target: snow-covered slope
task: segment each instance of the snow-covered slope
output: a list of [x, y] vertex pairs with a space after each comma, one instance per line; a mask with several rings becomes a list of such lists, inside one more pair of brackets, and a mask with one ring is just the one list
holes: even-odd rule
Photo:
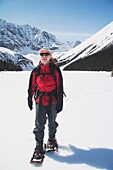
[[[0, 60], [7, 62], [9, 62], [10, 64], [10, 62], [14, 64], [15, 65], [19, 66], [23, 69], [21, 70], [32, 70], [34, 67], [34, 63], [33, 65], [34, 60], [33, 62], [25, 57], [21, 54], [13, 51], [7, 48], [1, 47], [0, 48]], [[7, 71], [7, 68], [6, 69]]]
[[[65, 92], [67, 96], [64, 100], [64, 108], [62, 112], [58, 114], [57, 121], [59, 124], [57, 135], [57, 139], [59, 144], [59, 152], [52, 154], [47, 154], [44, 161], [43, 165], [38, 167], [32, 166], [29, 162], [33, 152], [35, 145], [35, 141], [34, 136], [32, 132], [34, 127], [35, 119], [35, 104], [33, 111], [29, 111], [27, 104], [27, 91], [30, 72], [0, 72], [0, 170], [38, 170], [36, 169], [45, 170], [50, 170], [55, 167], [55, 170], [113, 170], [113, 137], [112, 133], [113, 125], [113, 79], [110, 75], [110, 73], [102, 72], [97, 73], [93, 72], [70, 72], [66, 71], [68, 72], [63, 72], [64, 81], [65, 85]], [[46, 125], [44, 142], [46, 142], [48, 137], [48, 129]]]
[[[113, 22], [112, 22], [109, 24], [94, 35], [88, 39], [83, 42], [79, 45], [74, 48], [70, 49], [70, 50], [60, 57], [60, 60], [66, 62], [64, 63], [69, 63], [66, 65], [68, 65], [81, 58], [89, 56], [101, 50], [106, 47], [106, 48], [112, 44], [113, 44]], [[66, 66], [65, 64], [64, 68]]]

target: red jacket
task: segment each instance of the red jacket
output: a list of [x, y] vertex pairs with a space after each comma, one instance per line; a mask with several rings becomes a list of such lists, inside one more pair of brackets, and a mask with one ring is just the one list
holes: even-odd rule
[[[50, 68], [49, 64], [47, 65], [42, 65], [41, 63], [40, 68], [40, 72], [39, 76], [37, 76], [36, 69], [33, 70], [31, 74], [30, 83], [29, 81], [30, 85], [30, 87], [32, 98], [35, 93], [37, 87], [39, 91], [42, 92], [50, 92], [54, 90], [56, 90], [56, 94], [60, 93], [59, 92], [59, 84], [60, 80], [59, 73], [56, 69], [55, 72], [55, 78], [56, 76], [55, 81], [52, 75], [50, 73]], [[42, 99], [42, 105], [48, 105], [49, 101], [49, 97], [48, 95], [44, 95]], [[52, 104], [55, 103], [57, 103], [57, 100], [55, 96], [52, 96]], [[38, 98], [35, 99], [37, 104], [38, 102], [39, 104], [40, 98], [39, 100], [39, 95]]]

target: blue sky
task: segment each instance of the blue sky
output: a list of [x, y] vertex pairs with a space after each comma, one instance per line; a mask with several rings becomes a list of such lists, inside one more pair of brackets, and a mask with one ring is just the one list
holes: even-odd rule
[[56, 35], [56, 36], [59, 40], [64, 41], [68, 40], [70, 41], [74, 41], [78, 40], [83, 41], [91, 36], [97, 32], [108, 24], [113, 21], [113, 0], [59, 0], [0, 0], [0, 17], [8, 22], [16, 23], [21, 25], [26, 24], [37, 27], [38, 29], [47, 31]]

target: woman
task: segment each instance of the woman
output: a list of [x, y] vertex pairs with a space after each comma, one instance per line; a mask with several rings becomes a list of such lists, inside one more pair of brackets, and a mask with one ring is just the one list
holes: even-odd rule
[[36, 112], [35, 127], [33, 131], [35, 135], [36, 145], [34, 157], [38, 159], [40, 154], [41, 156], [44, 152], [43, 151], [43, 147], [44, 131], [47, 118], [48, 120], [48, 130], [49, 128], [48, 136], [48, 140], [47, 145], [52, 147], [54, 148], [57, 144], [56, 137], [56, 133], [58, 125], [56, 121], [57, 113], [61, 111], [63, 107], [63, 84], [62, 75], [60, 69], [59, 69], [57, 61], [52, 58], [51, 52], [47, 49], [42, 48], [39, 52], [41, 59], [38, 66], [33, 69], [30, 76], [28, 92], [28, 105], [31, 111], [33, 108], [33, 100], [32, 102], [33, 97], [33, 95], [36, 103]]

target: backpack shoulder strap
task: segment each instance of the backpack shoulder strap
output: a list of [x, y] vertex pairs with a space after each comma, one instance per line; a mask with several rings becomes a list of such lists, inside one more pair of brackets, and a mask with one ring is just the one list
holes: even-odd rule
[[36, 77], [38, 77], [40, 73], [40, 66], [39, 64], [36, 68]]
[[50, 65], [50, 72], [54, 79], [55, 82], [56, 80], [55, 71], [57, 66], [54, 64], [50, 63], [49, 67]]

